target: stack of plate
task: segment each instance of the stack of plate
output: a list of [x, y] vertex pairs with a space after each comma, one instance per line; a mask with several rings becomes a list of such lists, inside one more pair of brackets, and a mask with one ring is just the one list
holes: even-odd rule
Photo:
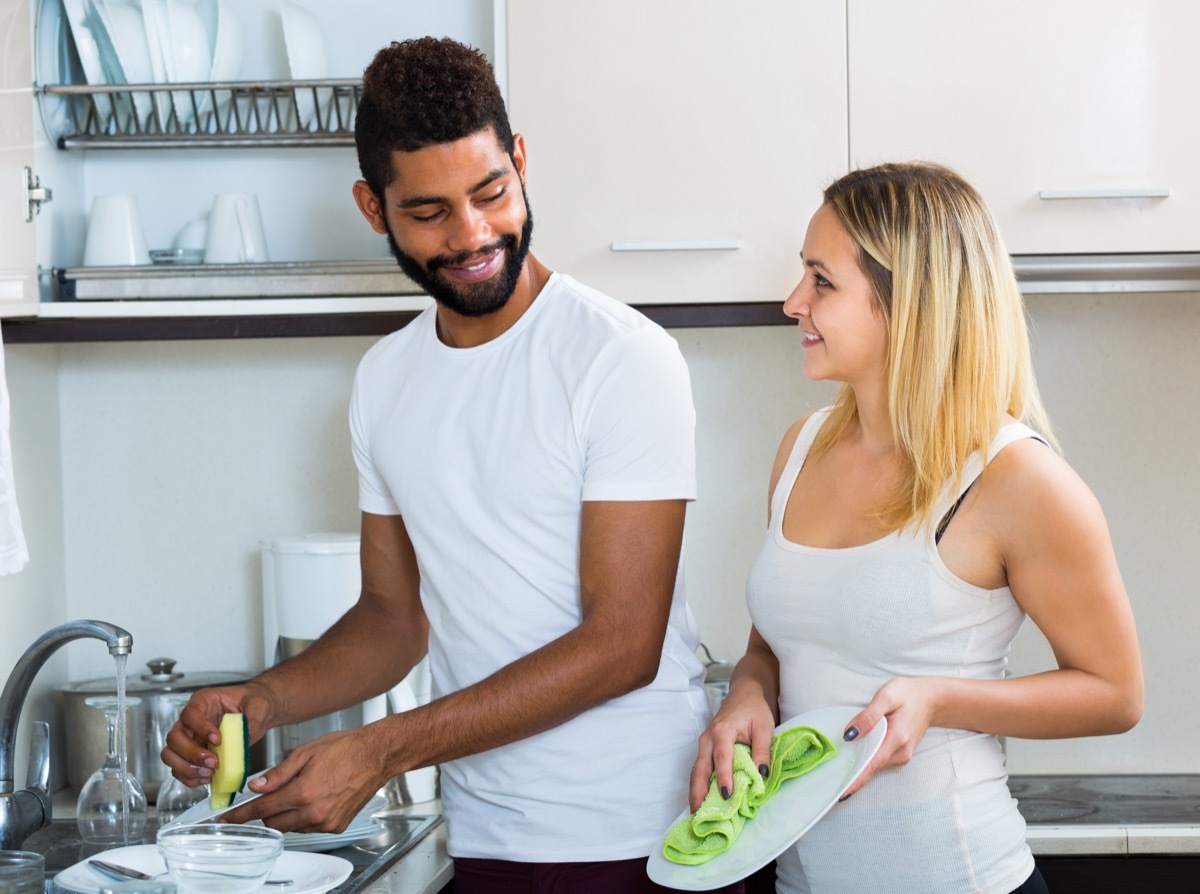
[[[86, 80], [92, 85], [147, 85], [163, 83], [198, 83], [236, 80], [240, 72], [244, 48], [243, 32], [228, 0], [64, 0], [64, 7]], [[179, 125], [206, 111], [211, 99], [207, 92], [176, 91], [169, 94], [133, 90], [116, 94], [119, 102], [132, 102], [139, 129], [165, 132], [172, 109]], [[97, 110], [105, 119], [112, 112], [111, 99], [97, 94]], [[157, 117], [156, 128], [150, 122]]]

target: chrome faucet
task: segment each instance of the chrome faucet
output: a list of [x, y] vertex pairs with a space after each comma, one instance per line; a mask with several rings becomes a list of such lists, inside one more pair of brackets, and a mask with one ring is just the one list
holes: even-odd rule
[[27, 837], [52, 821], [52, 809], [49, 791], [49, 725], [42, 721], [33, 722], [26, 789], [15, 791], [13, 769], [17, 726], [26, 697], [35, 676], [52, 653], [71, 640], [88, 637], [104, 640], [111, 655], [129, 654], [132, 649], [132, 636], [128, 631], [106, 622], [91, 620], [78, 620], [59, 625], [42, 634], [24, 653], [14, 667], [0, 696], [0, 849], [19, 849]]

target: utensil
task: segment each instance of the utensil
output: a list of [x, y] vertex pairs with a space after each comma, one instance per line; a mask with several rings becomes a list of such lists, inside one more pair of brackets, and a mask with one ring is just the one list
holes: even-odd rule
[[[95, 36], [88, 24], [84, 0], [63, 0], [64, 7], [70, 26], [71, 33], [87, 83], [94, 86], [108, 84]], [[94, 94], [93, 101], [97, 112], [102, 122], [110, 117], [112, 109], [111, 101], [106, 94]]]
[[8, 894], [42, 894], [44, 887], [44, 858], [42, 854], [30, 851], [10, 850], [1, 850], [0, 855], [0, 890]]
[[[290, 75], [293, 80], [316, 80], [328, 77], [328, 69], [323, 35], [319, 21], [310, 11], [296, 4], [286, 0], [281, 4], [280, 13]], [[328, 104], [330, 98], [328, 89], [308, 88], [298, 88], [294, 91], [298, 120], [301, 128], [307, 130], [315, 123], [319, 125], [321, 113]]]
[[[139, 840], [148, 817], [147, 799], [141, 784], [133, 774], [123, 771], [118, 754], [117, 732], [119, 711], [124, 707], [116, 696], [96, 696], [86, 699], [87, 705], [103, 712], [107, 729], [107, 750], [103, 764], [91, 775], [80, 791], [77, 801], [76, 820], [82, 840], [90, 844], [115, 845]], [[124, 704], [136, 707], [141, 701], [136, 697], [127, 697]]]
[[[87, 232], [83, 262], [83, 266], [115, 266], [148, 265], [150, 261], [136, 196], [130, 195], [99, 195], [94, 198]], [[88, 771], [92, 769], [98, 761], [94, 761]]]
[[155, 838], [158, 851], [173, 879], [185, 893], [192, 888], [199, 894], [212, 890], [211, 879], [220, 877], [220, 894], [248, 894], [259, 889], [270, 877], [284, 848], [283, 833], [263, 826], [205, 823], [193, 825], [171, 825], [159, 829]]
[[[151, 82], [153, 71], [144, 20], [140, 11], [123, 3], [106, 0], [89, 0], [94, 14], [90, 21], [109, 80], [115, 84], [146, 84]], [[150, 97], [145, 91], [132, 91], [132, 100], [139, 128], [145, 127], [153, 108]]]
[[[179, 693], [189, 694], [201, 688], [244, 682], [252, 675], [248, 672], [210, 671], [186, 672], [176, 669], [176, 661], [169, 657], [148, 659], [141, 674], [130, 671], [126, 682], [127, 694], [141, 698], [141, 704], [129, 709], [128, 770], [141, 781], [150, 800], [155, 801], [160, 784], [170, 777], [170, 770], [159, 758], [167, 735], [174, 722], [176, 709], [169, 697]], [[67, 771], [69, 785], [78, 789], [104, 758], [106, 737], [104, 718], [85, 703], [90, 696], [116, 695], [116, 677], [109, 677], [70, 683], [60, 689], [66, 727]], [[147, 262], [153, 260], [148, 251]]]
[[254, 194], [223, 194], [215, 196], [207, 227], [204, 263], [253, 263], [264, 262], [269, 260], [265, 235], [257, 198]]
[[[88, 860], [89, 865], [113, 878], [140, 880], [152, 880], [169, 875], [166, 871], [152, 875], [134, 869], [98, 859], [92, 858]], [[293, 881], [289, 879], [267, 879], [263, 884], [269, 886], [275, 886], [284, 887], [292, 885]], [[205, 870], [205, 874], [221, 877], [237, 878], [238, 876], [232, 874], [209, 870]]]

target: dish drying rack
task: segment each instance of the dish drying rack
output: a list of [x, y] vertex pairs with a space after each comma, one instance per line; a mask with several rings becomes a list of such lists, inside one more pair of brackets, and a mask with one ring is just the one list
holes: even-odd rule
[[305, 80], [114, 85], [50, 85], [39, 87], [48, 129], [60, 149], [127, 148], [282, 147], [340, 146], [353, 145], [354, 120], [362, 93], [361, 79]]

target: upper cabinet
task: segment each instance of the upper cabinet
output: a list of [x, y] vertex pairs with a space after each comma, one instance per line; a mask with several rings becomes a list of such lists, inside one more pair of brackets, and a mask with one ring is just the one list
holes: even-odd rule
[[910, 158], [939, 161], [954, 167], [977, 186], [993, 208], [1011, 253], [1195, 252], [1200, 249], [1200, 167], [1194, 163], [1200, 128], [1195, 99], [1200, 67], [1194, 39], [1200, 28], [1200, 6], [1169, 0], [1011, 0], [980, 4], [949, 0], [848, 0], [850, 159], [853, 166]]
[[648, 305], [708, 302], [782, 302], [801, 273], [799, 253], [808, 219], [820, 204], [822, 187], [846, 170], [845, 0], [756, 0], [744, 4], [719, 0], [610, 0], [604, 3], [576, 3], [559, 0], [513, 0], [508, 5], [509, 110], [513, 129], [526, 137], [529, 197], [535, 221], [533, 252], [545, 263], [630, 304]]

